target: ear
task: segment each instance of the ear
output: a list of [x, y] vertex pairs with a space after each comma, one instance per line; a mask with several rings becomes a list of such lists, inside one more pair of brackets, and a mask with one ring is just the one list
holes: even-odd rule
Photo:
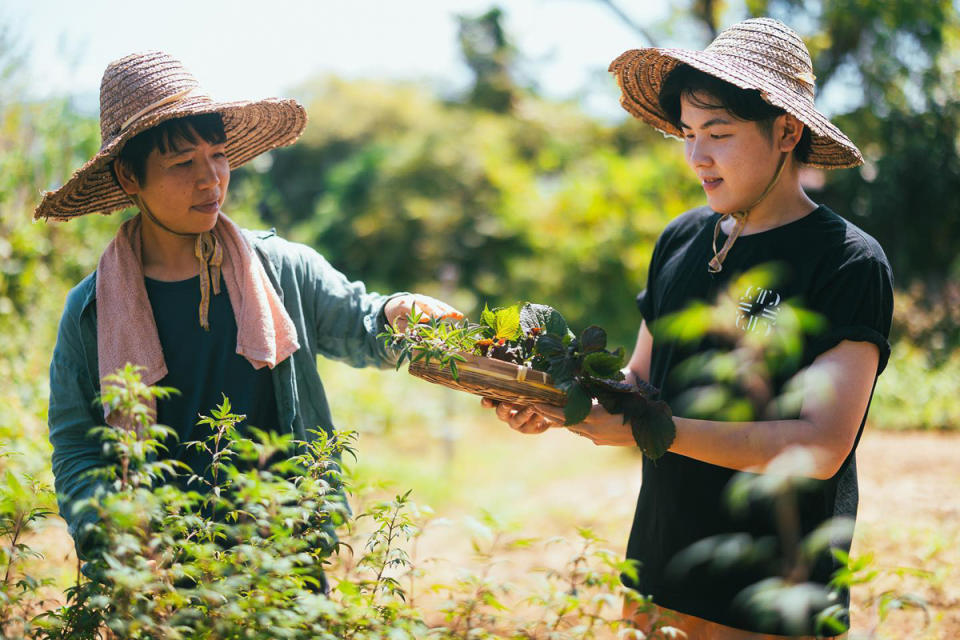
[[775, 139], [777, 142], [779, 151], [786, 152], [791, 152], [799, 143], [803, 133], [805, 125], [797, 118], [791, 114], [787, 113], [777, 117], [777, 124], [775, 130]]
[[140, 192], [141, 186], [135, 174], [130, 170], [128, 166], [119, 159], [113, 160], [113, 171], [122, 189], [129, 195], [135, 195]]

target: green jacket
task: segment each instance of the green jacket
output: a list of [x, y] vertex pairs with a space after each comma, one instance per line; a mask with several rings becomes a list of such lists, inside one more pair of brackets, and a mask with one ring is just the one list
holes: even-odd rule
[[[309, 440], [313, 429], [332, 430], [333, 424], [328, 402], [316, 365], [317, 354], [343, 361], [356, 367], [390, 365], [395, 359], [376, 337], [386, 323], [382, 310], [389, 297], [366, 291], [363, 282], [350, 282], [313, 249], [281, 239], [273, 232], [243, 232], [259, 256], [296, 328], [300, 349], [272, 370], [280, 423], [299, 440]], [[88, 435], [91, 428], [105, 423], [101, 406], [96, 400], [99, 393], [95, 277], [95, 272], [83, 279], [67, 296], [50, 369], [49, 437], [53, 447], [52, 464], [59, 509], [82, 554], [83, 525], [97, 518], [91, 511], [77, 512], [73, 505], [92, 496], [98, 482], [86, 472], [102, 464], [100, 442]]]

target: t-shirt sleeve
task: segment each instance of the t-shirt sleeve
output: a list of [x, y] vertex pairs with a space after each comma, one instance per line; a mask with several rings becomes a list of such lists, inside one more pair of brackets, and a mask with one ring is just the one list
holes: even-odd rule
[[825, 323], [809, 342], [808, 361], [812, 360], [845, 340], [871, 342], [879, 348], [878, 376], [884, 369], [890, 357], [889, 336], [893, 310], [893, 277], [888, 263], [884, 259], [873, 256], [865, 256], [847, 262], [827, 278], [825, 284], [815, 293], [810, 302], [810, 309], [822, 317]]

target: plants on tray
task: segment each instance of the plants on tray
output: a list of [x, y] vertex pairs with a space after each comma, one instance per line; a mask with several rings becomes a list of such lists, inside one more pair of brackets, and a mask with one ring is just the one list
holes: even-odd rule
[[566, 426], [586, 420], [595, 402], [611, 413], [623, 415], [624, 424], [629, 424], [637, 444], [648, 458], [655, 459], [664, 454], [676, 435], [669, 406], [661, 400], [657, 389], [639, 380], [628, 382], [624, 376], [625, 353], [622, 347], [613, 351], [607, 350], [607, 334], [600, 326], [592, 325], [575, 335], [561, 314], [549, 306], [530, 303], [518, 304], [491, 310], [485, 306], [478, 325], [467, 320], [455, 322], [427, 319], [415, 309], [405, 321], [387, 329], [380, 337], [398, 352], [397, 368], [405, 362], [415, 364], [436, 361], [455, 383], [460, 377], [460, 367], [470, 358], [478, 357], [501, 361], [549, 374], [551, 385], [565, 394], [564, 413]]

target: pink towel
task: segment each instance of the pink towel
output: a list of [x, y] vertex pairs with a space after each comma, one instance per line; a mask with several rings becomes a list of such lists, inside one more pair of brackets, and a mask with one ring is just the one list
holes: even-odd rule
[[[100, 258], [96, 279], [97, 322], [99, 373], [102, 388], [106, 376], [130, 363], [143, 367], [142, 382], [153, 385], [168, 374], [153, 314], [145, 288], [141, 256], [141, 218], [139, 214], [123, 224]], [[212, 232], [223, 248], [222, 272], [238, 327], [237, 353], [245, 357], [254, 368], [275, 367], [299, 348], [295, 327], [255, 252], [232, 221], [221, 212]], [[121, 422], [117, 416], [107, 415], [107, 423], [117, 426]]]

